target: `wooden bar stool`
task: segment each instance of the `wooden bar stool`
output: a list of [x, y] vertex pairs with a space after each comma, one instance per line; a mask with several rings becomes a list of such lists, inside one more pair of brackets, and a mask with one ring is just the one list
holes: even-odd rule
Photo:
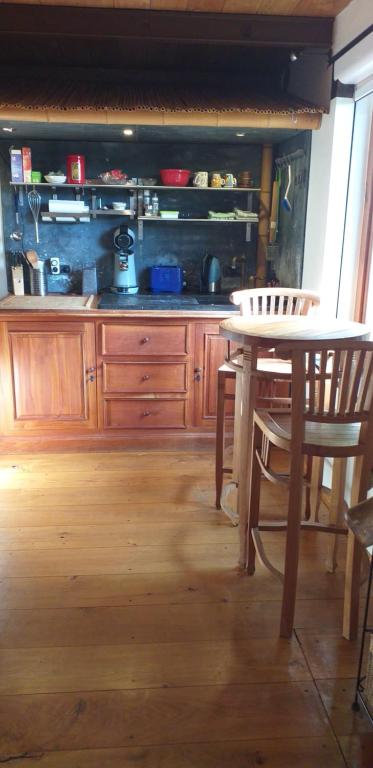
[[[312, 529], [329, 533], [347, 533], [346, 528], [335, 525], [324, 525], [316, 521], [301, 522], [301, 508], [305, 457], [321, 456], [341, 459], [351, 457], [355, 459], [352, 493], [352, 502], [356, 503], [365, 499], [369, 488], [373, 449], [373, 342], [347, 340], [343, 341], [294, 342], [293, 349], [286, 342], [276, 347], [276, 354], [293, 360], [291, 381], [292, 401], [291, 412], [279, 409], [262, 410], [254, 409], [254, 454], [251, 479], [250, 510], [248, 525], [248, 573], [254, 574], [256, 553], [263, 564], [283, 580], [283, 594], [280, 633], [282, 637], [290, 637], [293, 629], [298, 565], [300, 529]], [[261, 446], [263, 434], [274, 445], [290, 454], [289, 498], [287, 520], [261, 523], [259, 519], [261, 475], [263, 469]], [[349, 537], [346, 571], [346, 596], [343, 634], [350, 639], [357, 635], [359, 576], [361, 552]], [[270, 563], [265, 552], [260, 531], [286, 530], [285, 568], [283, 575]], [[266, 470], [266, 477], [274, 482], [279, 482], [276, 472]]]
[[[346, 520], [348, 527], [356, 539], [361, 548], [365, 549], [370, 559], [370, 564], [361, 642], [354, 701], [352, 705], [353, 710], [358, 711], [360, 708], [360, 703], [364, 708], [373, 726], [373, 673], [372, 652], [373, 626], [368, 627], [368, 617], [369, 611], [371, 590], [373, 578], [373, 498], [369, 498], [356, 506], [349, 509], [346, 513]], [[369, 658], [366, 673], [362, 674], [365, 643], [367, 634], [370, 639]]]
[[[230, 297], [233, 304], [240, 307], [240, 314], [244, 316], [261, 315], [307, 315], [311, 309], [319, 306], [320, 302], [319, 295], [313, 292], [297, 289], [279, 288], [264, 288], [262, 289], [250, 289], [233, 292]], [[229, 380], [236, 379], [236, 371], [239, 364], [239, 352], [235, 351], [218, 370], [217, 401], [215, 477], [216, 497], [216, 508], [221, 509], [221, 498], [224, 476], [232, 473], [232, 466], [226, 463], [225, 456], [225, 444], [226, 404], [230, 401], [235, 400], [235, 395], [227, 391], [227, 384]], [[264, 359], [260, 360], [258, 367], [260, 374], [258, 379], [259, 383], [259, 395], [263, 406], [266, 399], [269, 406], [271, 400], [274, 405], [275, 399], [289, 395], [283, 383], [289, 381], [291, 368], [282, 361], [277, 361], [270, 357], [267, 349]]]

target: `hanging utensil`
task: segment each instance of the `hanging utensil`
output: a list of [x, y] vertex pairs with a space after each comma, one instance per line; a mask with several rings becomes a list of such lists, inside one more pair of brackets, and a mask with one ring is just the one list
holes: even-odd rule
[[35, 230], [36, 242], [39, 243], [38, 220], [41, 204], [41, 197], [39, 193], [35, 190], [29, 191], [27, 196], [30, 209], [34, 220], [35, 226]]
[[291, 185], [291, 166], [289, 162], [288, 164], [288, 182], [283, 200], [282, 201], [282, 206], [286, 211], [291, 212], [292, 208], [292, 206], [289, 200], [288, 195]]
[[276, 172], [276, 177], [273, 183], [272, 195], [271, 208], [270, 223], [269, 242], [271, 244], [275, 243], [277, 239], [278, 221], [279, 196], [280, 192], [280, 180], [279, 171]]

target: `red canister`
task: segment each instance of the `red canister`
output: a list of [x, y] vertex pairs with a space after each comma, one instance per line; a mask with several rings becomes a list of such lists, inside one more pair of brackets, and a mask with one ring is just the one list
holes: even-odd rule
[[85, 184], [85, 158], [83, 155], [73, 154], [68, 156], [66, 160], [67, 172], [67, 182], [70, 184]]

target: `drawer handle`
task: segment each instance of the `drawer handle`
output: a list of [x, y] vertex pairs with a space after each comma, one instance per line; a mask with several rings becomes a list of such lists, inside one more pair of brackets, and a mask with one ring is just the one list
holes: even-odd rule
[[146, 417], [151, 415], [151, 412], [147, 410], [145, 411], [144, 411], [142, 415], [144, 416], [142, 417]]
[[150, 341], [150, 338], [149, 337], [145, 337], [142, 339], [142, 343], [144, 344]]
[[144, 374], [142, 378], [143, 381], [148, 381], [150, 379], [150, 375], [148, 374]]

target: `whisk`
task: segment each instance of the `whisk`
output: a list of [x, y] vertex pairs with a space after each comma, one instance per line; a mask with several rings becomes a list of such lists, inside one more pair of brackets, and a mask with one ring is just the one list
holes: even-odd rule
[[34, 220], [35, 226], [35, 230], [36, 242], [39, 243], [38, 220], [41, 204], [41, 197], [39, 193], [35, 190], [29, 191], [27, 196], [30, 209]]

